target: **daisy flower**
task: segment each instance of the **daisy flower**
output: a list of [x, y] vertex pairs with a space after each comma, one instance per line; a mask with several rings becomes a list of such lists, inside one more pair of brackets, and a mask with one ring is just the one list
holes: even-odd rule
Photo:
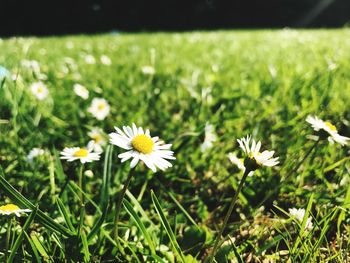
[[150, 66], [143, 66], [142, 69], [141, 68], [143, 74], [148, 75], [153, 75], [155, 74], [155, 70], [154, 67]]
[[44, 150], [40, 148], [34, 148], [28, 153], [27, 158], [28, 162], [32, 163], [34, 159], [35, 158], [39, 156], [41, 156], [45, 154], [45, 150]]
[[64, 159], [70, 162], [74, 161], [79, 159], [82, 164], [94, 161], [98, 161], [100, 158], [100, 154], [102, 153], [95, 152], [94, 153], [92, 148], [85, 148], [75, 147], [69, 148], [65, 147], [63, 151], [60, 152], [61, 157], [59, 158]]
[[36, 73], [39, 73], [40, 71], [40, 65], [38, 61], [34, 60], [22, 60], [21, 63], [22, 66], [26, 68], [30, 69]]
[[84, 62], [91, 65], [96, 63], [96, 60], [94, 56], [90, 55], [86, 55], [84, 59], [86, 61]]
[[112, 63], [111, 59], [107, 56], [106, 55], [102, 55], [100, 58], [101, 63], [105, 65], [110, 66]]
[[30, 87], [32, 93], [38, 100], [42, 100], [46, 98], [48, 96], [49, 92], [47, 87], [41, 82], [36, 82], [38, 83], [33, 83]]
[[[228, 157], [232, 164], [233, 164], [238, 167], [237, 168], [243, 172], [245, 172], [246, 169], [244, 165], [244, 159], [242, 159], [238, 158], [236, 154], [234, 153], [230, 153], [229, 152]], [[254, 173], [252, 170], [248, 175], [248, 176], [252, 176]]]
[[108, 114], [109, 114], [110, 108], [109, 104], [108, 103], [105, 99], [101, 98], [94, 98], [92, 101], [91, 105], [88, 109], [88, 113], [89, 111], [96, 119], [101, 120], [105, 119]]
[[82, 85], [77, 83], [78, 84], [74, 84], [73, 88], [76, 95], [84, 99], [84, 100], [88, 99], [89, 95], [89, 91]]
[[129, 167], [133, 168], [137, 165], [140, 160], [144, 162], [146, 166], [156, 173], [156, 167], [163, 171], [168, 168], [173, 166], [172, 165], [168, 160], [176, 159], [173, 155], [173, 151], [170, 150], [171, 144], [163, 144], [163, 141], [159, 140], [159, 137], [151, 137], [150, 132], [148, 129], [144, 131], [142, 127], [137, 127], [134, 123], [131, 127], [127, 126], [123, 126], [123, 131], [117, 127], [115, 127], [116, 132], [110, 134], [110, 143], [127, 150], [128, 151], [118, 155], [122, 162], [132, 159]]
[[248, 135], [246, 138], [242, 138], [237, 140], [241, 149], [243, 150], [246, 155], [244, 162], [245, 168], [249, 167], [249, 170], [253, 171], [257, 169], [258, 167], [262, 166], [266, 166], [271, 167], [276, 165], [279, 163], [278, 158], [279, 157], [272, 158], [274, 154], [274, 151], [268, 151], [266, 150], [262, 152], [260, 152], [261, 145], [260, 141], [256, 142], [253, 138], [251, 141], [251, 136]]
[[[295, 218], [300, 224], [302, 223], [305, 215], [305, 209], [302, 209], [292, 208], [288, 210], [291, 217]], [[305, 229], [307, 231], [311, 230], [313, 228], [312, 219], [311, 217], [308, 217], [306, 222]]]
[[88, 144], [88, 148], [92, 147], [93, 148], [95, 152], [101, 152], [104, 150], [101, 148], [107, 144], [107, 142], [101, 129], [97, 128], [93, 128], [92, 130], [88, 132], [88, 136], [93, 140], [90, 140]]
[[332, 143], [336, 142], [343, 146], [347, 144], [347, 142], [350, 138], [343, 136], [339, 135], [337, 129], [332, 123], [328, 121], [324, 121], [320, 119], [316, 116], [308, 116], [306, 119], [307, 122], [311, 124], [312, 128], [317, 132], [321, 139], [322, 138], [328, 138], [328, 141]]
[[8, 205], [4, 205], [0, 206], [0, 214], [3, 215], [10, 215], [14, 214], [18, 217], [19, 217], [23, 214], [31, 212], [31, 210], [29, 209], [20, 209], [17, 205], [11, 204], [6, 204]]
[[213, 147], [213, 142], [215, 142], [217, 138], [216, 133], [215, 135], [215, 130], [212, 124], [210, 124], [207, 122], [205, 126], [205, 136], [204, 141], [201, 146], [201, 151], [204, 152], [209, 149]]

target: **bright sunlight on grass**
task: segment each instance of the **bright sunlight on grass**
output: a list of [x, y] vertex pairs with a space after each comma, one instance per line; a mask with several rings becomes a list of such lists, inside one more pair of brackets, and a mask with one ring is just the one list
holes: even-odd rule
[[157, 34], [120, 34], [42, 38], [13, 38], [0, 40], [0, 258], [7, 262], [200, 262], [345, 262], [349, 259], [350, 203], [350, 170], [348, 140], [350, 133], [350, 30], [286, 31], [240, 31]]

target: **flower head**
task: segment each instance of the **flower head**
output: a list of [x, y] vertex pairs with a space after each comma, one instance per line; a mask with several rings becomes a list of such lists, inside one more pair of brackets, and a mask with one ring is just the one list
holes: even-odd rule
[[33, 83], [30, 87], [32, 93], [38, 100], [42, 100], [46, 98], [48, 96], [49, 92], [46, 86], [41, 82], [36, 82], [38, 83]]
[[147, 65], [148, 66], [143, 66], [142, 69], [142, 73], [146, 75], [153, 75], [155, 74], [155, 70], [154, 67]]
[[110, 111], [110, 107], [108, 103], [105, 99], [101, 98], [94, 98], [92, 101], [91, 105], [88, 109], [88, 113], [89, 111], [96, 119], [101, 120], [105, 119], [109, 113]]
[[88, 99], [89, 95], [89, 91], [84, 86], [80, 84], [74, 84], [73, 88], [76, 95], [84, 99], [84, 100]]
[[0, 206], [0, 214], [3, 215], [10, 215], [14, 214], [18, 217], [20, 217], [22, 213], [23, 214], [30, 212], [32, 211], [29, 209], [20, 209], [17, 205], [11, 204], [6, 204], [8, 205], [4, 205]]
[[100, 154], [102, 153], [97, 152], [93, 152], [93, 148], [83, 148], [77, 147], [67, 148], [67, 147], [59, 154], [61, 155], [61, 159], [65, 159], [69, 162], [75, 161], [76, 160], [80, 160], [81, 163], [86, 163], [94, 161], [98, 161], [100, 158]]
[[106, 145], [107, 143], [106, 139], [102, 130], [98, 128], [93, 128], [92, 130], [88, 132], [88, 135], [91, 139], [88, 144], [88, 148], [92, 147], [94, 151], [97, 152], [101, 152], [103, 151], [102, 147]]
[[146, 166], [156, 173], [156, 167], [162, 170], [165, 170], [173, 165], [165, 159], [176, 159], [173, 155], [173, 151], [170, 151], [171, 144], [163, 144], [163, 142], [159, 140], [159, 137], [151, 137], [150, 132], [148, 129], [144, 131], [142, 127], [137, 127], [134, 123], [131, 127], [127, 126], [123, 126], [123, 131], [117, 127], [115, 127], [116, 132], [110, 134], [110, 142], [115, 145], [124, 149], [128, 151], [118, 155], [118, 157], [122, 159], [121, 161], [124, 162], [132, 158], [130, 166], [132, 168], [134, 168], [140, 160], [144, 162]]
[[28, 153], [27, 158], [28, 162], [32, 163], [34, 159], [35, 158], [37, 157], [45, 154], [45, 150], [44, 150], [40, 148], [34, 148]]
[[347, 142], [350, 138], [343, 136], [339, 135], [337, 129], [332, 123], [328, 121], [324, 121], [320, 119], [316, 116], [308, 116], [306, 119], [307, 122], [311, 124], [312, 128], [317, 132], [321, 139], [322, 138], [328, 138], [329, 142], [333, 143], [336, 142], [343, 146], [347, 144]]
[[[260, 153], [261, 143], [260, 141], [257, 142], [248, 135], [246, 138], [242, 138], [237, 140], [241, 149], [243, 150], [246, 155], [246, 157], [244, 161], [244, 166], [250, 170], [250, 171], [254, 171], [255, 170], [261, 166], [266, 166], [271, 167], [276, 165], [279, 163], [278, 158], [279, 157], [272, 158], [274, 154], [274, 151], [268, 151], [266, 150]], [[253, 141], [250, 143], [251, 139]]]
[[[289, 213], [291, 217], [295, 218], [299, 223], [302, 223], [305, 215], [305, 209], [300, 208], [300, 209], [295, 208], [291, 208], [290, 210], [289, 208]], [[313, 228], [312, 219], [311, 217], [308, 217], [306, 222], [305, 229], [306, 230], [308, 231], [312, 229]]]
[[91, 65], [96, 63], [96, 61], [95, 57], [89, 54], [87, 55], [86, 55], [84, 59], [86, 64], [90, 64]]
[[110, 58], [106, 55], [102, 55], [100, 58], [101, 63], [108, 66], [112, 64], [112, 62]]
[[215, 129], [213, 125], [207, 122], [205, 126], [205, 136], [204, 141], [201, 146], [201, 151], [204, 152], [209, 149], [212, 148], [214, 142], [216, 141], [217, 137], [215, 133]]
[[[244, 159], [242, 159], [238, 158], [236, 154], [231, 152], [231, 153], [228, 154], [228, 157], [232, 164], [236, 165], [238, 169], [244, 172], [245, 172], [246, 169], [244, 165]], [[254, 173], [254, 171], [251, 171], [248, 175], [248, 176], [252, 176]]]

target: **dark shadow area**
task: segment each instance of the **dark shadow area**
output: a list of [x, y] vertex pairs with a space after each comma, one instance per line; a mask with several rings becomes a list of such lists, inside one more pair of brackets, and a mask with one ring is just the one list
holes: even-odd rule
[[106, 0], [63, 0], [59, 1], [43, 0], [0, 0], [0, 32], [0, 36], [27, 35], [52, 35], [82, 33], [91, 33], [115, 31], [128, 31], [132, 32], [147, 31], [180, 31], [214, 29], [249, 28], [313, 27], [342, 27], [350, 21], [350, 0], [344, 0], [230, 0]]

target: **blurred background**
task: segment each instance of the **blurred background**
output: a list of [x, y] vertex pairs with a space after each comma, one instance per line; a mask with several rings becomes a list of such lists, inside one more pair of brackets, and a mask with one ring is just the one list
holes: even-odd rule
[[327, 27], [340, 27], [347, 26], [350, 21], [350, 0], [206, 0], [78, 0], [0, 0], [0, 36], [29, 35], [54, 35], [84, 33], [115, 32], [164, 31], [180, 31], [243, 28], [276, 28], [289, 27], [304, 28]]

